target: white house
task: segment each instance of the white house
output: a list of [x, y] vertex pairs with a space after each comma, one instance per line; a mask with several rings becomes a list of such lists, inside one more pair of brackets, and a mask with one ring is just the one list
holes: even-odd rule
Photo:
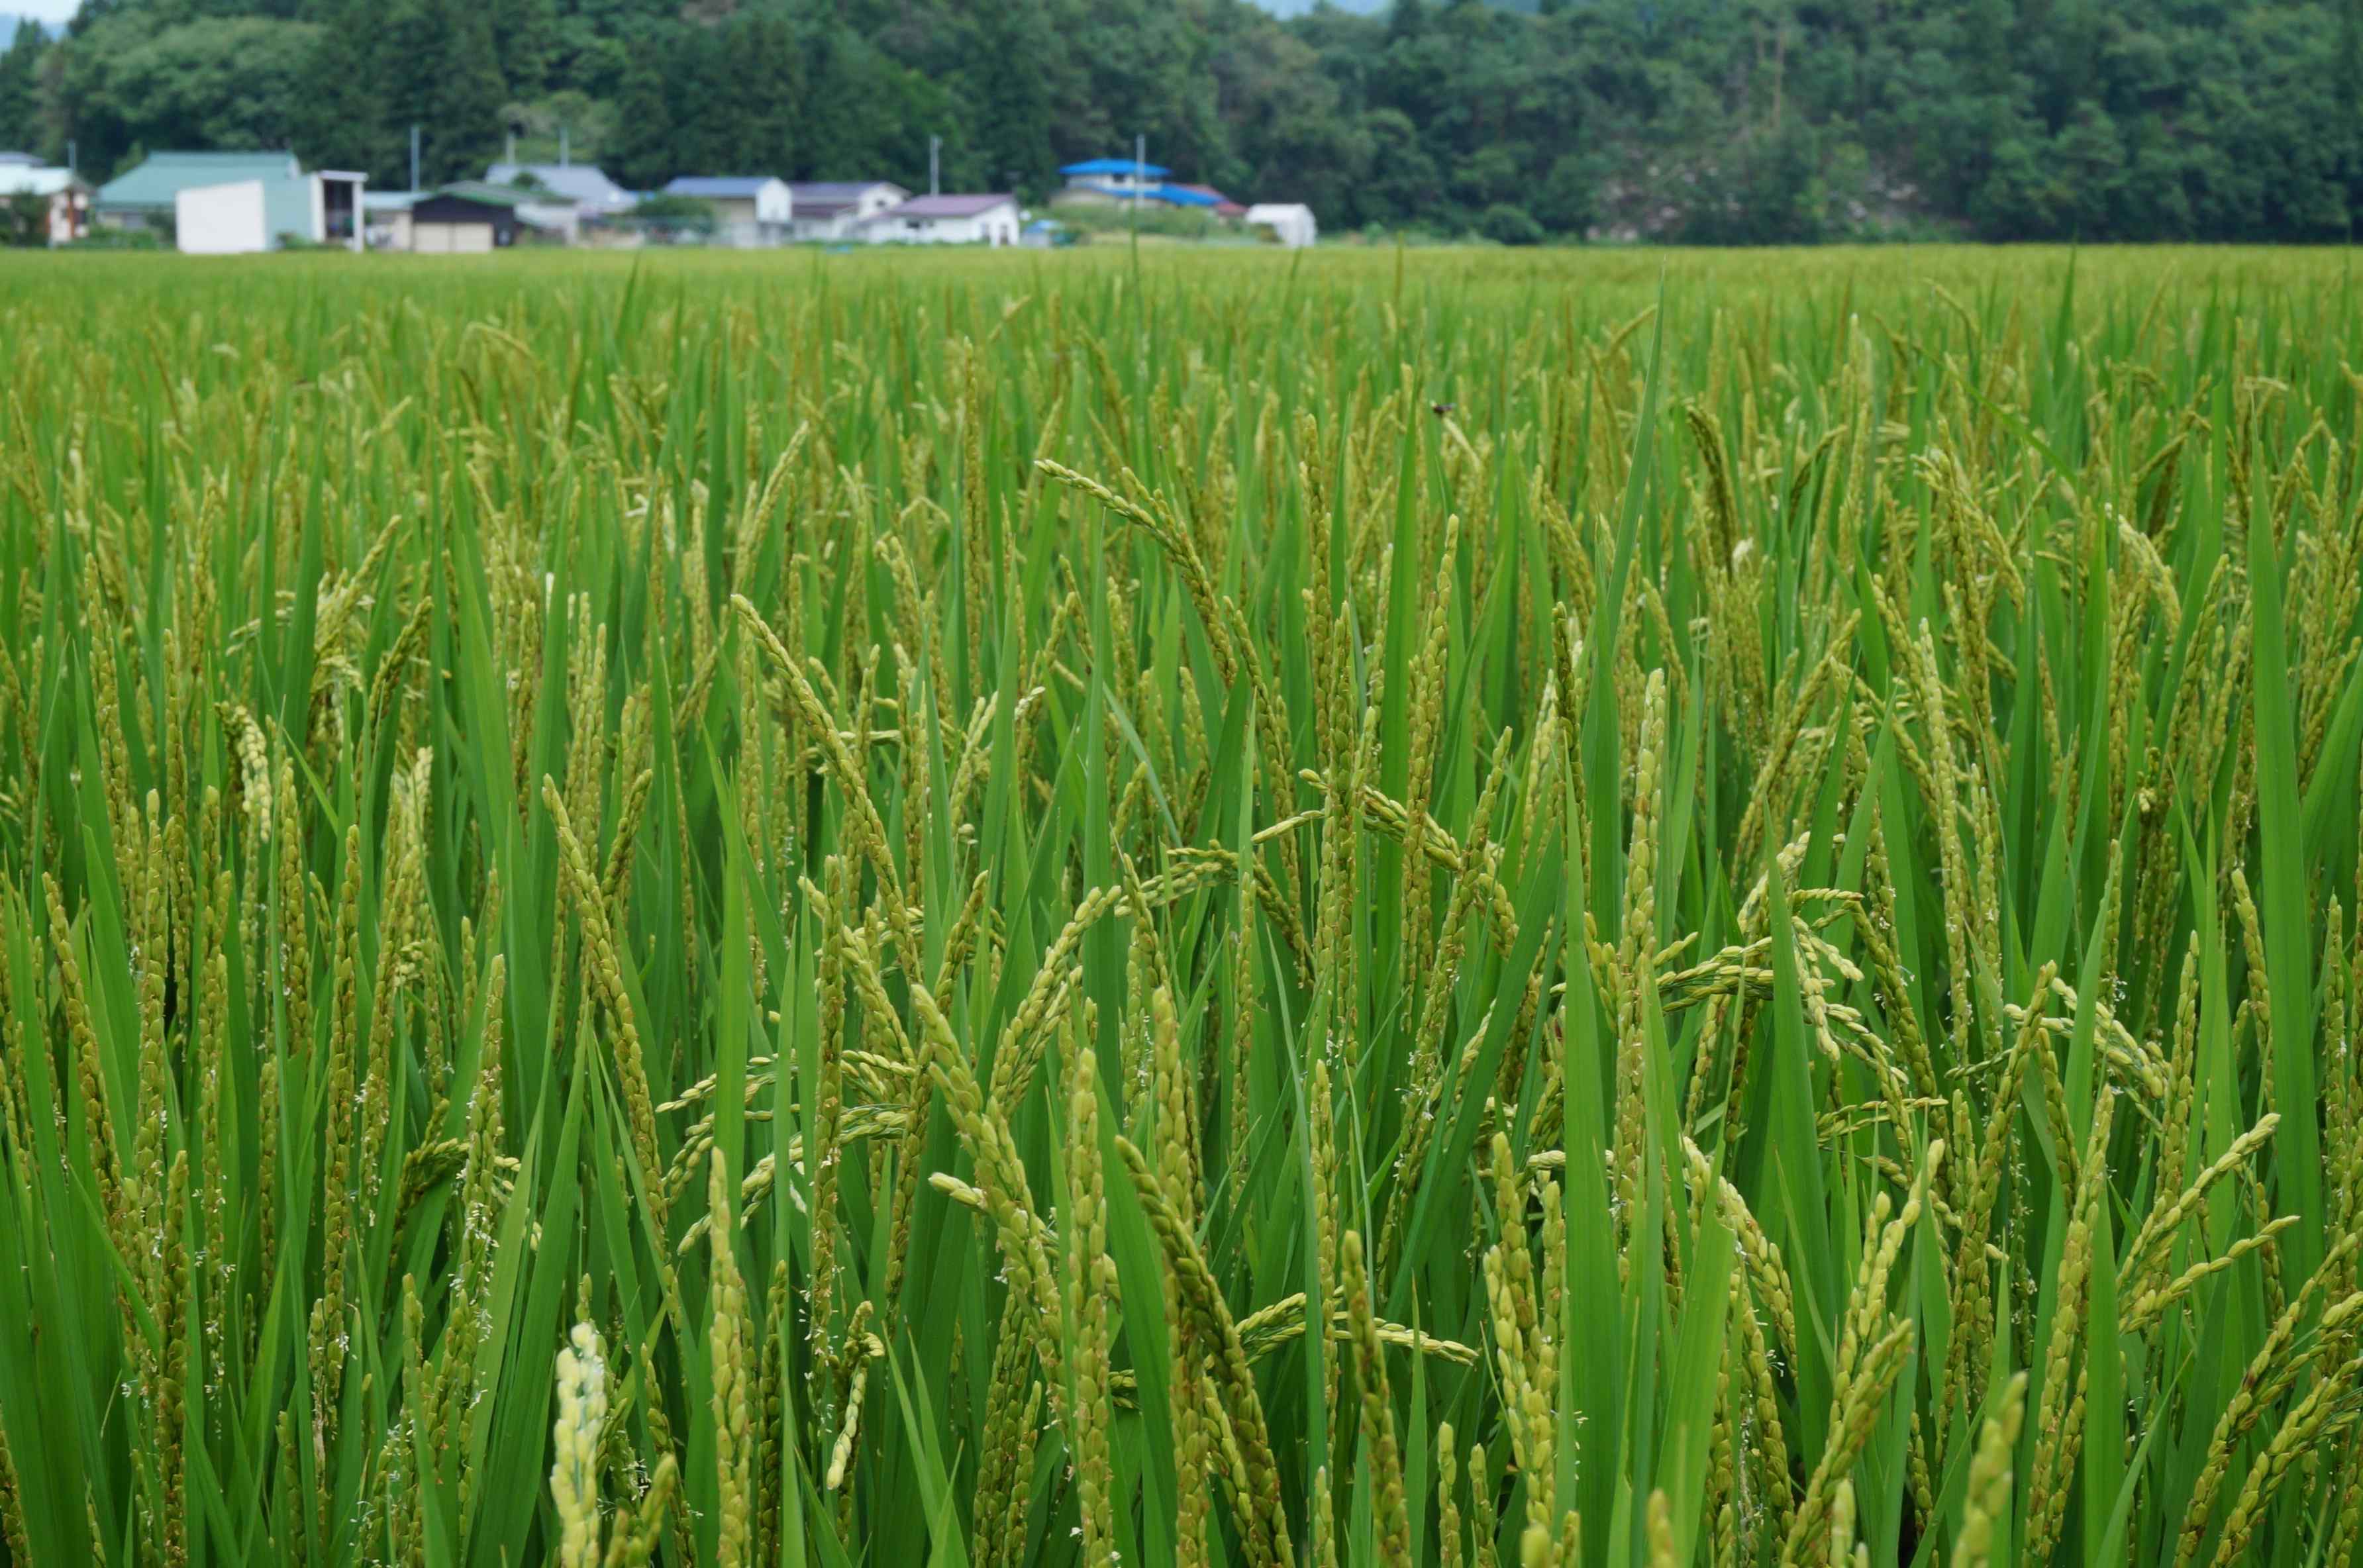
[[1310, 208], [1301, 204], [1258, 204], [1248, 207], [1244, 221], [1251, 231], [1268, 234], [1274, 242], [1290, 248], [1309, 247], [1317, 240], [1317, 224]]
[[794, 208], [793, 192], [788, 182], [771, 177], [681, 177], [664, 186], [663, 194], [703, 201], [714, 209], [717, 221], [714, 243], [740, 248], [776, 246], [789, 237]]
[[365, 174], [349, 171], [326, 171], [282, 177], [264, 176], [180, 189], [174, 198], [176, 247], [184, 254], [209, 255], [250, 254], [281, 248], [290, 238], [318, 245], [333, 241], [357, 250], [365, 248]]
[[790, 185], [792, 213], [790, 225], [792, 237], [800, 241], [851, 239], [860, 226], [910, 199], [910, 191], [888, 181], [795, 182]]
[[70, 243], [88, 234], [93, 192], [89, 184], [70, 170], [15, 160], [13, 155], [0, 155], [0, 202], [28, 196], [47, 200], [47, 242], [52, 247]]
[[1016, 245], [1023, 217], [1014, 194], [949, 194], [915, 197], [870, 219], [860, 226], [860, 237], [870, 243]]

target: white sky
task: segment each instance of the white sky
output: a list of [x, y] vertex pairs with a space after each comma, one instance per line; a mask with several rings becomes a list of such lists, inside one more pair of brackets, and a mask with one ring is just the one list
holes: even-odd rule
[[62, 23], [70, 19], [77, 7], [79, 0], [0, 0], [0, 13], [14, 16], [28, 16], [47, 22]]

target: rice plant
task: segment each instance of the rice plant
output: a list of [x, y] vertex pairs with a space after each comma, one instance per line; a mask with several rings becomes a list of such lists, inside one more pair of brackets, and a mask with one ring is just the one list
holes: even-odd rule
[[1525, 257], [522, 258], [439, 271], [327, 259], [0, 269], [0, 1563], [1399, 1566], [2345, 1563], [2363, 1529], [2363, 946], [2356, 935], [2363, 749], [2363, 310], [2335, 257], [2230, 252]]

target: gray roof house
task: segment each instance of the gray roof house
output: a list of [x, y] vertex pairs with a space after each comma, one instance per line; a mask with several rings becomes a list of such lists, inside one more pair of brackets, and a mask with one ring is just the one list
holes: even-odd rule
[[857, 226], [910, 199], [909, 190], [885, 181], [793, 182], [790, 187], [793, 199], [792, 235], [797, 240], [836, 240], [854, 238]]
[[486, 184], [516, 185], [520, 175], [528, 175], [542, 187], [571, 201], [584, 216], [601, 216], [627, 212], [638, 199], [616, 182], [595, 165], [566, 163], [548, 164], [524, 164], [504, 161], [492, 164], [485, 176]]
[[787, 238], [793, 210], [793, 192], [789, 183], [771, 176], [679, 177], [663, 187], [663, 194], [702, 202], [711, 208], [716, 216], [715, 243], [742, 248], [775, 245]]

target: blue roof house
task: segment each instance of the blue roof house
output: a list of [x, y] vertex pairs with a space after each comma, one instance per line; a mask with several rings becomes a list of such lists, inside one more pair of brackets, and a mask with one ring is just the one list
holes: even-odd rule
[[1060, 171], [1067, 184], [1052, 197], [1052, 205], [1103, 205], [1148, 196], [1160, 186], [1172, 171], [1162, 166], [1119, 158], [1101, 158], [1062, 166]]

